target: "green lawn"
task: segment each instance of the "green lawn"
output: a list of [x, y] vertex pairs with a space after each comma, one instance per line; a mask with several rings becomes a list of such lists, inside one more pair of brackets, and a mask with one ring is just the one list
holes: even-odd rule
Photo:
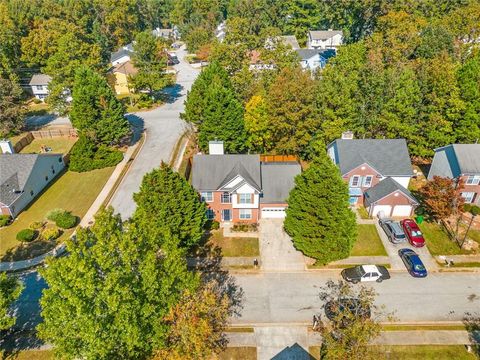
[[73, 138], [61, 137], [55, 137], [57, 138], [43, 139], [35, 139], [28, 145], [21, 150], [21, 153], [41, 153], [42, 146], [49, 147], [52, 149], [52, 153], [60, 153], [65, 154], [69, 152], [69, 151], [76, 141], [77, 140]]
[[216, 246], [220, 247], [222, 251], [222, 255], [226, 257], [246, 257], [259, 256], [259, 245], [258, 238], [224, 237], [222, 229], [213, 232], [209, 240], [209, 244], [215, 247]]
[[[57, 208], [62, 208], [81, 218], [83, 217], [103, 187], [113, 171], [113, 167], [81, 173], [68, 171], [58, 177], [37, 199], [32, 202], [30, 207], [23, 211], [11, 225], [0, 229], [0, 255], [4, 255], [8, 249], [15, 248], [21, 243], [16, 240], [16, 235], [21, 229], [28, 228], [31, 223], [37, 221], [42, 221], [49, 210]], [[17, 260], [26, 255], [24, 250], [19, 254], [11, 254], [6, 260]], [[61, 241], [71, 235], [74, 229], [70, 229], [63, 234], [57, 241]], [[30, 257], [38, 255], [42, 248], [34, 250]], [[37, 241], [33, 241], [29, 246], [38, 247]]]
[[32, 359], [39, 360], [53, 360], [54, 358], [53, 351], [49, 350], [24, 350], [6, 357], [5, 360], [34, 360]]
[[429, 250], [432, 255], [449, 255], [466, 254], [470, 254], [471, 252], [460, 249], [458, 245], [455, 242], [451, 241], [446, 232], [437, 224], [433, 222], [422, 222], [419, 226], [424, 236], [427, 246]]
[[[401, 360], [453, 360], [451, 359], [460, 360], [474, 360], [476, 359], [475, 355], [468, 353], [463, 345], [417, 345], [415, 346], [374, 346], [377, 354], [376, 359]], [[309, 348], [310, 353], [314, 359], [320, 359], [320, 347], [314, 346]]]
[[469, 238], [477, 242], [478, 243], [480, 243], [480, 230], [471, 230], [473, 229], [469, 230], [468, 235]]
[[368, 213], [368, 212], [365, 207], [361, 206], [360, 205], [357, 209], [358, 212], [361, 219], [371, 219], [371, 218]]
[[228, 347], [225, 351], [220, 354], [219, 353], [218, 359], [221, 360], [256, 360], [257, 358], [256, 351], [256, 347]]
[[351, 256], [388, 256], [384, 248], [378, 233], [374, 224], [357, 224], [357, 228], [358, 234], [357, 239], [355, 243], [351, 252]]

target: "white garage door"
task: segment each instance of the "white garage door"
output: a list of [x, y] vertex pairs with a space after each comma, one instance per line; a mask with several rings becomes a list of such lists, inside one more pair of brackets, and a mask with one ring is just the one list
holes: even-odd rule
[[393, 210], [392, 216], [399, 217], [406, 217], [410, 216], [412, 208], [410, 205], [396, 205]]
[[373, 209], [372, 216], [375, 217], [379, 214], [385, 217], [389, 217], [391, 213], [391, 208], [393, 208], [389, 205], [375, 205]]
[[285, 218], [286, 215], [285, 211], [285, 207], [277, 207], [275, 208], [263, 208], [261, 212], [261, 217], [264, 218]]

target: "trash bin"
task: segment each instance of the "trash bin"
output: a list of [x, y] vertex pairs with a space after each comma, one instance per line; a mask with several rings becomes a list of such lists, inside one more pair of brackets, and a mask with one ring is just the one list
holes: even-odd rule
[[417, 215], [415, 219], [417, 223], [417, 224], [421, 224], [422, 223], [424, 219], [423, 215]]

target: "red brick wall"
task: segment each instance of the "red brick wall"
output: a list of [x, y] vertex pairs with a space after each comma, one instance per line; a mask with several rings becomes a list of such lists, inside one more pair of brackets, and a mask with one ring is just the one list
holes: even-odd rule
[[[369, 166], [365, 164], [363, 164], [361, 165], [342, 176], [342, 178], [348, 183], [346, 184], [350, 184], [350, 180], [352, 176], [356, 175], [364, 177], [365, 176], [372, 175], [373, 177], [372, 182], [370, 187], [361, 187], [362, 191], [363, 192], [376, 185], [380, 182], [381, 178], [376, 176], [381, 174], [378, 173], [378, 172]], [[359, 203], [363, 202], [363, 196], [362, 196], [360, 197], [359, 198]], [[366, 168], [362, 170], [362, 167]]]
[[[221, 204], [221, 196], [223, 192], [213, 192], [213, 202], [208, 202], [205, 204], [215, 212], [215, 220], [222, 221], [221, 215], [222, 209], [230, 209], [232, 214], [232, 222], [238, 222], [240, 221], [245, 222], [257, 222], [259, 219], [259, 209], [252, 209], [252, 217], [250, 220], [244, 219], [239, 219], [239, 209], [233, 209], [231, 204]], [[238, 195], [233, 194], [232, 197]], [[252, 196], [253, 198], [253, 193]]]
[[[395, 205], [412, 205], [410, 198], [406, 196], [403, 192], [398, 191], [399, 196], [395, 196], [395, 192], [385, 197], [374, 204], [369, 209], [369, 213], [371, 213], [373, 209], [372, 207], [376, 205], [391, 205], [392, 207], [392, 212]], [[409, 215], [412, 215], [415, 207], [413, 205], [412, 209], [412, 213]]]
[[478, 185], [467, 185], [466, 182], [468, 176], [461, 176], [461, 178], [463, 181], [464, 185], [464, 189], [461, 190], [461, 192], [474, 192], [476, 193], [475, 197], [473, 201], [474, 204], [480, 205], [480, 184]]

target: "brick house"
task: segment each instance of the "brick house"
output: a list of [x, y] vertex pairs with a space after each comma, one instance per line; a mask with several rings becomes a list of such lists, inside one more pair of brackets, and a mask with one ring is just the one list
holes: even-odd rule
[[463, 180], [464, 186], [461, 193], [466, 203], [470, 203], [480, 205], [480, 144], [452, 144], [439, 148], [435, 149], [435, 153], [429, 173], [427, 178], [430, 180], [435, 176], [447, 177], [453, 179], [459, 179]]
[[404, 139], [353, 139], [351, 133], [345, 133], [342, 139], [337, 139], [327, 146], [328, 155], [339, 168], [343, 179], [349, 184], [350, 202], [353, 206], [363, 204], [371, 216], [377, 216], [380, 212], [385, 216], [404, 217], [411, 216], [418, 202], [410, 192], [408, 186], [413, 173], [406, 142]]
[[262, 218], [284, 218], [287, 205], [286, 200], [290, 191], [294, 186], [294, 178], [302, 171], [297, 161], [275, 162], [266, 161], [259, 155], [223, 154], [223, 142], [210, 142], [210, 155], [198, 154], [193, 157], [191, 185], [199, 192], [202, 200], [208, 205], [207, 218], [219, 221], [244, 222], [256, 222]]

